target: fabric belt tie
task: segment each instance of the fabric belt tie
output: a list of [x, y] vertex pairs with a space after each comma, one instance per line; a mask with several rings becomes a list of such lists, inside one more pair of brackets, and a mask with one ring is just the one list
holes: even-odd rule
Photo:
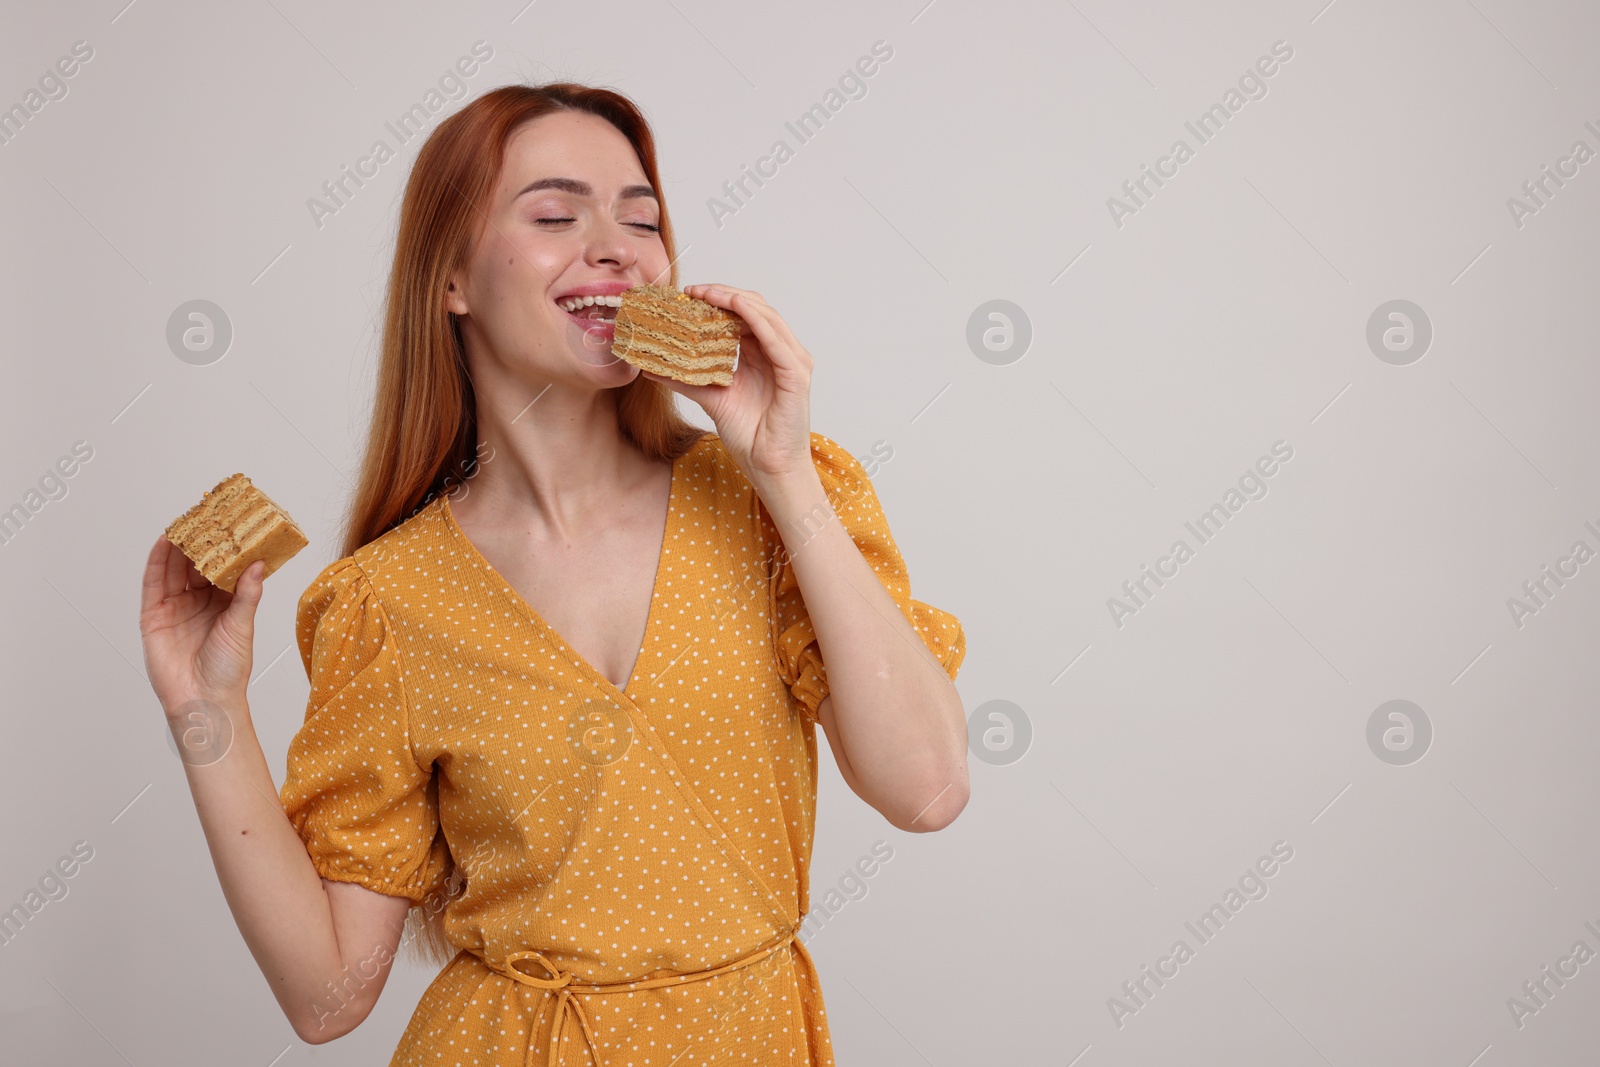
[[[546, 1067], [558, 1067], [560, 1043], [569, 1011], [575, 1018], [592, 1053], [597, 1046], [581, 999], [584, 995], [629, 992], [702, 980], [755, 963], [790, 944], [798, 936], [800, 928], [798, 924], [779, 940], [731, 962], [715, 968], [648, 979], [602, 984], [580, 982], [569, 972], [560, 970], [540, 952], [533, 950], [516, 951], [499, 963], [484, 960], [485, 965], [496, 972], [523, 984], [554, 992], [554, 1009], [542, 1028], [547, 1052]], [[539, 977], [518, 969], [515, 964], [524, 960], [536, 961], [551, 977]], [[536, 1041], [530, 1041], [525, 1062], [528, 1067], [533, 1067]], [[546, 1017], [541, 1006], [541, 1021]]]

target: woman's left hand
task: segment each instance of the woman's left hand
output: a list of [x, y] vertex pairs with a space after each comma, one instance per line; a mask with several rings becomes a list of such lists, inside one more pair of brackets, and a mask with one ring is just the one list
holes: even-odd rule
[[684, 293], [735, 314], [742, 322], [738, 365], [732, 385], [691, 385], [641, 370], [641, 374], [697, 402], [713, 420], [723, 445], [757, 488], [815, 472], [810, 447], [809, 392], [813, 359], [777, 312], [758, 293], [721, 284], [700, 284], [684, 287]]

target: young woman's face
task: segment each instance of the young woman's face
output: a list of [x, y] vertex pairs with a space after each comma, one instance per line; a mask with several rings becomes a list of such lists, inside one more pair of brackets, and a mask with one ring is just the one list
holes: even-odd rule
[[637, 368], [611, 355], [613, 310], [599, 301], [574, 313], [564, 309], [574, 293], [616, 294], [637, 284], [664, 283], [670, 263], [658, 231], [661, 210], [630, 142], [610, 123], [589, 113], [560, 111], [523, 124], [509, 139], [502, 172], [466, 268], [455, 273], [446, 307], [459, 316], [470, 355], [495, 360], [510, 368], [536, 369], [541, 376], [586, 381], [601, 389], [623, 385], [637, 375]]

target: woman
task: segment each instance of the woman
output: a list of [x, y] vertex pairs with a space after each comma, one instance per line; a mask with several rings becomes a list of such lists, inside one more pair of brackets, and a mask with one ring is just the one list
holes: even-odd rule
[[[343, 550], [299, 599], [296, 633], [312, 689], [281, 791], [275, 790], [246, 706], [261, 564], [247, 568], [232, 596], [212, 586], [161, 536], [145, 569], [141, 624], [150, 678], [175, 731], [213, 747], [184, 765], [221, 882], [239, 927], [297, 1035], [318, 1044], [351, 1031], [374, 1007], [413, 907], [454, 954], [420, 1002], [391, 1064], [833, 1063], [819, 982], [797, 930], [808, 908], [819, 722], [847, 784], [897, 828], [918, 833], [948, 825], [967, 801], [965, 718], [953, 682], [966, 648], [957, 618], [911, 597], [906, 572], [862, 465], [808, 425], [811, 357], [760, 294], [719, 284], [686, 289], [742, 319], [741, 356], [732, 386], [689, 386], [644, 373], [611, 354], [611, 322], [573, 299], [677, 276], [650, 128], [624, 96], [561, 82], [495, 89], [441, 124], [419, 153], [402, 205], [373, 423]], [[676, 415], [674, 391], [701, 405], [717, 428], [708, 434]]]

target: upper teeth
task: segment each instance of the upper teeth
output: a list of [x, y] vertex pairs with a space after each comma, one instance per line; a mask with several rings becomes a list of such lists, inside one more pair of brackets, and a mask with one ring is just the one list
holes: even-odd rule
[[622, 301], [620, 296], [612, 296], [600, 295], [565, 298], [558, 303], [566, 311], [575, 311], [587, 306], [598, 304], [611, 307], [620, 307]]

